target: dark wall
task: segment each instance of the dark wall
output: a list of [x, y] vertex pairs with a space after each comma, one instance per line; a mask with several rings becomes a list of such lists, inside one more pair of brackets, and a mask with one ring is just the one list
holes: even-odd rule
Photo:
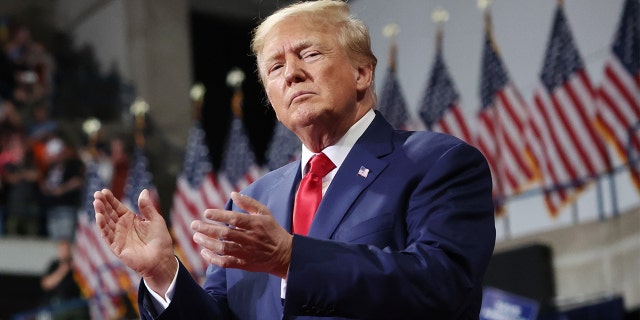
[[518, 295], [532, 299], [540, 303], [540, 310], [539, 314], [543, 315], [555, 311], [553, 305], [553, 299], [556, 295], [555, 280], [553, 269], [553, 255], [550, 247], [543, 244], [531, 244], [525, 246], [494, 254], [489, 264], [484, 280], [484, 285], [494, 287]]
[[12, 315], [38, 307], [42, 302], [42, 291], [40, 287], [40, 276], [34, 276], [24, 275], [4, 274], [0, 274], [0, 286], [3, 290], [0, 290], [0, 320], [11, 319]]
[[275, 114], [267, 103], [262, 87], [259, 82], [255, 70], [255, 60], [250, 51], [251, 32], [255, 26], [255, 22], [241, 22], [223, 17], [191, 12], [191, 29], [194, 75], [194, 82], [202, 82], [207, 88], [202, 114], [203, 127], [206, 131], [213, 162], [216, 170], [219, 166], [223, 146], [231, 119], [230, 100], [234, 91], [226, 85], [226, 74], [235, 66], [245, 71], [246, 79], [243, 84], [244, 101], [243, 106], [243, 121], [259, 163], [264, 163], [264, 155], [275, 124]]

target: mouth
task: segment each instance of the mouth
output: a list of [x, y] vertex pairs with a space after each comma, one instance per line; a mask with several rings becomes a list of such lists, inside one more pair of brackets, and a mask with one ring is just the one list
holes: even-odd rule
[[290, 100], [289, 105], [293, 104], [296, 100], [302, 99], [307, 96], [313, 93], [309, 91], [297, 91], [291, 96]]

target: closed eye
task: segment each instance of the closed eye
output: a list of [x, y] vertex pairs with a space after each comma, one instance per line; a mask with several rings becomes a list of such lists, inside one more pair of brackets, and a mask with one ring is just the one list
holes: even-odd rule
[[268, 74], [272, 74], [272, 73], [277, 71], [281, 69], [284, 66], [281, 64], [275, 64], [268, 69]]
[[302, 54], [302, 59], [309, 62], [317, 59], [321, 56], [321, 53], [317, 51], [310, 51]]

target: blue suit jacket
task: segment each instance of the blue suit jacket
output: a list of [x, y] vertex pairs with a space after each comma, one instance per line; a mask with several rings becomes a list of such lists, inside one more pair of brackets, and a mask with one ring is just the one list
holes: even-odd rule
[[[180, 267], [174, 297], [169, 307], [160, 315], [154, 314], [150, 307], [149, 295], [142, 285], [139, 298], [143, 318], [177, 319], [311, 319], [315, 317], [326, 319], [358, 318], [363, 319], [478, 319], [481, 301], [482, 279], [494, 247], [495, 233], [490, 173], [484, 157], [474, 148], [451, 136], [430, 132], [409, 132], [395, 131], [378, 112], [373, 122], [355, 145], [336, 174], [323, 198], [307, 237], [294, 235], [285, 301], [280, 298], [281, 279], [264, 273], [254, 273], [210, 266], [203, 287], [192, 280], [184, 267]], [[294, 194], [301, 177], [300, 160], [267, 174], [242, 192], [265, 204], [284, 228], [290, 230]], [[367, 174], [358, 174], [361, 168], [368, 170]], [[228, 208], [238, 211], [232, 202]]]

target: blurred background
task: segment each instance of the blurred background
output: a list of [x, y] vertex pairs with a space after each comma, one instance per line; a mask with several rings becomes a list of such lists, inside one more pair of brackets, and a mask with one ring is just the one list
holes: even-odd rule
[[[294, 1], [276, 0], [86, 0], [0, 0], [0, 201], [0, 319], [137, 319], [136, 300], [138, 278], [113, 258], [96, 234], [92, 224], [91, 193], [105, 186], [113, 189], [117, 196], [134, 207], [141, 189], [150, 188], [174, 235], [177, 253], [195, 277], [202, 277], [205, 269], [189, 236], [187, 224], [206, 207], [223, 206], [229, 191], [240, 189], [269, 170], [295, 159], [300, 147], [294, 136], [279, 126], [256, 77], [254, 58], [249, 49], [252, 28], [271, 12]], [[397, 128], [441, 131], [456, 135], [481, 149], [493, 167], [497, 238], [495, 253], [485, 280], [486, 290], [482, 319], [640, 319], [640, 180], [637, 156], [640, 146], [640, 7], [637, 0], [547, 0], [541, 1], [349, 0], [353, 14], [368, 24], [378, 64], [376, 76], [378, 107]]]

